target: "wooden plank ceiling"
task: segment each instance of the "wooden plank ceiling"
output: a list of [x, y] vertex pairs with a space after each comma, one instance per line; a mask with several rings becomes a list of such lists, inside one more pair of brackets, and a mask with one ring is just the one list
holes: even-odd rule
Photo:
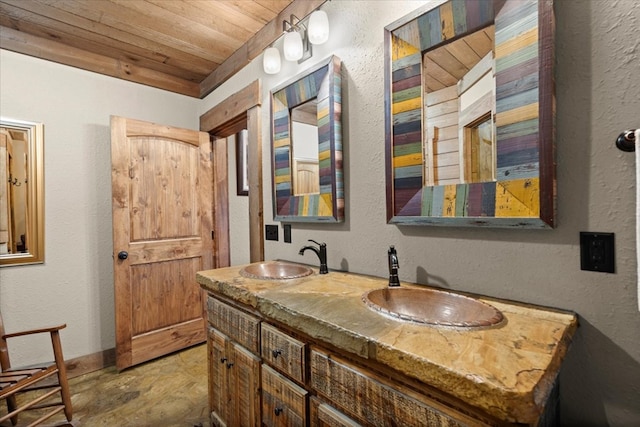
[[327, 0], [0, 0], [0, 48], [147, 85], [194, 97], [203, 98], [256, 57], [282, 34], [282, 22], [293, 14], [301, 20]]

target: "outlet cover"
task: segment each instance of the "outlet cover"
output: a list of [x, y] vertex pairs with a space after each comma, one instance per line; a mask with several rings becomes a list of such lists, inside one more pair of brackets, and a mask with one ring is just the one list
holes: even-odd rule
[[275, 225], [265, 225], [265, 239], [267, 240], [274, 241], [278, 241], [279, 238], [278, 233], [278, 226], [277, 224]]
[[615, 250], [614, 233], [584, 232], [580, 232], [581, 262], [581, 270], [602, 272], [615, 273]]

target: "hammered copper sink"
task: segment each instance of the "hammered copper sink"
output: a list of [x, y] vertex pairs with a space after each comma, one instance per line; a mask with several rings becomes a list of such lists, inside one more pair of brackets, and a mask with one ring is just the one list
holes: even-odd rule
[[279, 261], [265, 261], [248, 265], [241, 269], [240, 273], [243, 277], [266, 280], [284, 280], [298, 278], [308, 276], [312, 274], [313, 270], [307, 266]]
[[459, 294], [435, 289], [422, 289], [398, 287], [389, 287], [370, 291], [363, 295], [362, 299], [369, 308], [381, 313], [398, 319], [431, 325], [464, 328], [486, 327], [496, 325], [503, 321], [503, 314], [494, 307], [479, 300]]

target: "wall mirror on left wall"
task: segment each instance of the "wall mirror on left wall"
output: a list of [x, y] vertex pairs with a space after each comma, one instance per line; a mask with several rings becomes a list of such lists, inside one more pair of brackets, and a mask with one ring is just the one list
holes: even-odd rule
[[318, 65], [272, 90], [271, 94], [273, 195], [274, 203], [274, 217], [275, 221], [300, 222], [342, 222], [344, 218], [344, 191], [342, 165], [341, 79], [341, 60], [333, 55]]
[[0, 118], [0, 267], [40, 263], [44, 262], [44, 175], [43, 152], [44, 147], [43, 124], [39, 123]]

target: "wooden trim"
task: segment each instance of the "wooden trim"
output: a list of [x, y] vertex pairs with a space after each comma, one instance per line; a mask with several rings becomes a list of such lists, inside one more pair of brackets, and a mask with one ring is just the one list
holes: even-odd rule
[[130, 62], [118, 60], [73, 47], [54, 41], [32, 35], [6, 27], [2, 26], [0, 32], [0, 48], [36, 57], [117, 78], [158, 88], [197, 98], [200, 92], [198, 83], [189, 81], [160, 72], [136, 65]]
[[248, 172], [249, 194], [249, 210], [250, 254], [250, 262], [255, 262], [264, 260], [264, 240], [263, 213], [262, 152], [262, 140], [260, 119], [261, 115], [261, 106], [258, 105], [247, 111], [248, 147]]
[[230, 265], [230, 250], [229, 217], [228, 170], [228, 155], [226, 139], [212, 136], [213, 166], [213, 190], [214, 194], [213, 201], [214, 223], [214, 242], [215, 246], [214, 257], [214, 268], [226, 267]]
[[261, 101], [260, 97], [261, 91], [261, 80], [256, 80], [244, 88], [230, 96], [226, 99], [200, 116], [200, 130], [206, 132], [218, 134], [218, 131], [222, 128], [229, 122], [235, 120], [238, 116], [243, 115], [250, 109], [257, 105], [261, 105]]
[[200, 83], [200, 98], [203, 98], [247, 65], [252, 60], [258, 56], [282, 35], [282, 23], [285, 19], [289, 20], [292, 14], [301, 20], [321, 6], [327, 0], [294, 0], [291, 4], [284, 9], [280, 14], [259, 31], [245, 44], [237, 50], [224, 62]]
[[82, 375], [109, 367], [114, 366], [115, 364], [115, 348], [111, 348], [105, 350], [71, 359], [65, 361], [65, 365], [67, 370], [67, 376], [69, 379], [81, 376]]
[[[264, 259], [263, 211], [262, 154], [261, 116], [261, 80], [256, 80], [243, 89], [237, 92], [200, 116], [200, 130], [217, 136], [223, 129], [229, 129], [229, 123], [236, 123], [240, 120], [246, 120], [248, 129], [249, 197], [250, 262], [260, 261]], [[226, 140], [220, 139], [213, 139], [214, 159], [214, 180], [215, 192], [214, 201], [216, 245], [226, 245], [226, 257], [216, 259], [215, 268], [226, 266], [230, 265], [229, 243], [228, 204], [228, 164]], [[221, 246], [217, 246], [216, 254], [222, 253]]]

